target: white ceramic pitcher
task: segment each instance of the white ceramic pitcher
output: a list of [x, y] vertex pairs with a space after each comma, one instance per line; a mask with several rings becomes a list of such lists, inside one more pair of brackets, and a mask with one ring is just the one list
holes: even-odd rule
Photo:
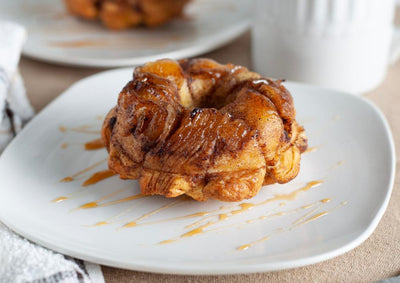
[[393, 18], [396, 4], [394, 0], [256, 0], [256, 17], [253, 29], [253, 68], [258, 72], [266, 76], [306, 82], [359, 94], [373, 89], [384, 79], [388, 63], [400, 54], [400, 31], [393, 27]]

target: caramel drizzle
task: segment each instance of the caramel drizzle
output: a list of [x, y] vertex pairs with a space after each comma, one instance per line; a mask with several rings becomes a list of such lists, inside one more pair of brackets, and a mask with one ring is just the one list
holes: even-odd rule
[[99, 203], [112, 197], [120, 193], [128, 188], [129, 187], [124, 187], [118, 190], [108, 194], [105, 196], [100, 198], [100, 199], [90, 202], [84, 204], [72, 210], [74, 211], [80, 209], [85, 209], [97, 207], [99, 206], [98, 202]]
[[182, 203], [183, 200], [179, 200], [172, 202], [158, 208], [150, 212], [145, 214], [138, 218], [125, 224], [122, 228], [133, 227], [138, 225], [138, 221], [139, 222], [156, 214], [164, 210], [168, 209], [181, 203]]
[[52, 202], [57, 203], [64, 201], [70, 198], [63, 196], [60, 197], [55, 198], [57, 199], [52, 200]]
[[[135, 226], [147, 225], [187, 218], [207, 216], [185, 227], [186, 228], [195, 228], [182, 234], [178, 237], [162, 241], [158, 244], [166, 244], [175, 242], [182, 239], [202, 234], [237, 226], [253, 223], [257, 221], [269, 219], [275, 217], [287, 215], [297, 212], [303, 209], [308, 209], [315, 206], [316, 203], [305, 205], [295, 209], [273, 213], [277, 208], [286, 205], [284, 202], [279, 203], [279, 206], [272, 210], [267, 215], [263, 215], [255, 219], [250, 219], [243, 223], [237, 223], [205, 230], [225, 220], [234, 215], [240, 214], [254, 207], [264, 205], [271, 202], [279, 200], [295, 200], [301, 192], [305, 192], [323, 183], [323, 181], [313, 181], [308, 183], [304, 186], [287, 194], [278, 194], [271, 198], [258, 203], [242, 203], [235, 208], [223, 206], [215, 210], [199, 212], [187, 215], [162, 220], [138, 223], [160, 212], [175, 206], [183, 201], [179, 200], [167, 204], [150, 212], [145, 214], [138, 218], [125, 224], [120, 228], [137, 227]], [[280, 228], [273, 233], [273, 235], [287, 231], [315, 220], [324, 216], [338, 207], [315, 214], [319, 209], [321, 204], [326, 204], [332, 200], [328, 198], [324, 198], [319, 201], [320, 205], [311, 211], [307, 213], [292, 223], [292, 226], [287, 229]], [[125, 190], [127, 188], [122, 188], [95, 201], [84, 204], [73, 210], [85, 209], [108, 206], [145, 197], [147, 197], [141, 194], [131, 196], [117, 200], [103, 203], [106, 200]], [[101, 226], [119, 222], [123, 220], [115, 221], [110, 220], [121, 218], [120, 217], [133, 209], [133, 207], [106, 220], [98, 222], [92, 225], [88, 225], [87, 227]], [[258, 240], [236, 248], [239, 250], [246, 250], [255, 245], [271, 238], [272, 234]], [[60, 197], [52, 201], [59, 202], [66, 200], [66, 197]], [[203, 223], [212, 217], [217, 217], [217, 219]], [[107, 169], [101, 172], [109, 171], [106, 174], [115, 175]], [[99, 173], [95, 172], [92, 177]], [[227, 211], [224, 213], [220, 212]]]
[[318, 205], [317, 207], [305, 214], [301, 217], [294, 221], [292, 224], [297, 224], [301, 223], [305, 219], [309, 217], [320, 209], [321, 205]]
[[[104, 143], [103, 143], [101, 138], [100, 138], [84, 143], [83, 146], [86, 151], [91, 151], [101, 149], [105, 147]], [[71, 145], [82, 145], [81, 143], [73, 142], [64, 142], [66, 143], [62, 143], [60, 147], [63, 149], [65, 149], [69, 147]]]
[[[216, 221], [211, 221], [198, 227], [193, 229], [193, 230], [183, 234], [182, 236], [187, 237], [190, 235], [194, 235], [203, 232], [204, 228], [211, 226], [227, 219], [231, 216], [240, 214], [256, 206], [261, 206], [276, 200], [294, 200], [301, 193], [321, 184], [324, 181], [312, 181], [305, 186], [290, 193], [283, 195], [277, 195], [274, 197], [256, 204], [248, 203], [243, 203], [239, 204], [240, 208], [236, 208], [232, 210], [227, 213], [219, 213], [218, 215], [219, 219]], [[181, 219], [186, 218], [197, 217], [202, 216], [208, 216], [208, 217], [199, 220], [185, 227], [187, 228], [191, 228], [196, 226], [202, 223], [208, 219], [216, 215], [209, 216], [208, 215], [226, 210], [232, 208], [230, 207], [222, 206], [218, 209], [209, 211], [200, 212], [184, 216], [176, 217], [158, 221], [148, 222], [137, 224], [135, 220], [128, 223], [122, 226], [126, 228], [129, 227], [133, 227], [141, 225], [146, 225]], [[155, 215], [158, 211], [156, 211], [150, 215]], [[134, 225], [128, 225], [129, 223], [136, 223]], [[279, 205], [282, 206], [282, 203]]]
[[303, 152], [305, 153], [309, 153], [314, 152], [318, 150], [318, 146], [313, 146], [315, 147], [309, 147]]
[[[172, 243], [182, 238], [186, 238], [205, 233], [240, 225], [244, 223], [230, 225], [206, 230], [205, 229], [223, 221], [234, 215], [238, 215], [254, 207], [264, 205], [277, 200], [293, 200], [297, 198], [300, 193], [305, 192], [323, 183], [323, 181], [311, 181], [304, 186], [287, 194], [278, 194], [271, 198], [258, 203], [241, 203], [236, 208], [222, 206], [218, 209], [209, 211], [205, 211], [177, 217], [155, 221], [138, 223], [162, 211], [171, 208], [182, 201], [172, 202], [150, 212], [145, 214], [138, 218], [125, 224], [121, 228], [135, 227], [141, 225], [147, 225], [187, 218], [208, 216], [185, 227], [187, 228], [194, 228], [176, 238], [164, 240], [158, 244]], [[86, 209], [109, 206], [145, 197], [144, 195], [140, 194], [127, 197], [118, 200], [102, 203], [106, 200], [127, 189], [123, 188], [94, 201], [86, 203], [72, 210]], [[94, 174], [81, 185], [86, 186], [90, 185], [115, 175], [115, 173], [109, 170], [103, 170]], [[102, 160], [75, 174], [65, 178], [61, 181], [71, 181], [76, 177], [94, 168], [106, 160]], [[128, 212], [124, 212], [106, 220], [98, 222], [92, 225], [88, 225], [88, 227], [100, 226], [114, 223], [122, 221], [115, 221], [111, 222], [110, 220], [117, 218]], [[250, 224], [257, 220], [264, 220], [272, 217], [285, 215], [291, 212], [279, 212], [274, 214], [261, 216], [257, 219], [248, 220], [245, 224]], [[57, 203], [68, 199], [68, 197], [62, 196], [52, 201]], [[205, 221], [217, 216], [219, 219], [206, 222]], [[300, 207], [303, 209], [311, 207], [312, 205]], [[328, 198], [320, 201], [323, 202], [329, 202]], [[224, 213], [220, 213], [229, 209], [232, 209]], [[279, 206], [285, 205], [285, 203], [280, 203]], [[291, 211], [294, 212], [300, 210], [298, 209]], [[317, 217], [322, 217], [322, 214]], [[131, 207], [129, 211], [133, 209]]]
[[65, 196], [61, 196], [54, 199], [50, 202], [56, 203], [59, 203], [64, 201], [78, 197], [84, 194], [87, 190], [87, 188], [85, 188], [85, 189], [77, 191], [76, 191]]
[[347, 204], [347, 201], [342, 201], [342, 202], [331, 209], [329, 210], [323, 211], [314, 215], [313, 215], [306, 219], [300, 222], [293, 224], [296, 224], [296, 226], [292, 228], [296, 228], [300, 226], [308, 223], [326, 215], [337, 209], [341, 206], [343, 206]]
[[[138, 223], [137, 224], [138, 220], [130, 222], [136, 222], [136, 225], [133, 224], [129, 226], [125, 226], [128, 224], [126, 224], [123, 226], [118, 228], [117, 230], [124, 228], [152, 225], [161, 223], [166, 222], [190, 218], [203, 216], [205, 212], [200, 212], [191, 214], [188, 215], [180, 216], [172, 218], [159, 220], [155, 221], [151, 221], [143, 223]], [[132, 207], [106, 220], [102, 221], [96, 223], [91, 225], [87, 225], [87, 227], [101, 226], [104, 225], [119, 223], [124, 221], [125, 220], [111, 221], [110, 220], [119, 218], [134, 209], [136, 207]], [[164, 210], [170, 207], [162, 207], [158, 209], [157, 214], [161, 209]], [[146, 213], [141, 217], [146, 216], [147, 219], [147, 217]]]
[[270, 211], [265, 215], [260, 216], [254, 219], [251, 219], [241, 223], [236, 223], [219, 227], [213, 228], [214, 229], [203, 230], [226, 219], [227, 214], [218, 214], [218, 220], [213, 221], [209, 221], [209, 222], [198, 227], [175, 238], [169, 239], [161, 242], [158, 244], [163, 244], [172, 243], [182, 239], [186, 237], [191, 237], [199, 234], [203, 234], [217, 231], [235, 227], [243, 228], [245, 224], [246, 225], [251, 224], [257, 221], [266, 220], [276, 217], [292, 214], [304, 209], [307, 209], [316, 205], [321, 202], [320, 201], [307, 205], [307, 208], [304, 208], [304, 206], [290, 210], [274, 213], [278, 207], [277, 207]]
[[[208, 214], [208, 212], [198, 212], [196, 213], [189, 214], [187, 215], [179, 216], [171, 218], [154, 221], [151, 221], [142, 223], [138, 223], [138, 224], [134, 226], [129, 226], [131, 227], [144, 226], [156, 224], [173, 221], [190, 218], [193, 218], [203, 216]], [[126, 226], [125, 228], [127, 228]]]
[[52, 41], [48, 43], [51, 46], [63, 48], [77, 48], [94, 47], [98, 47], [107, 45], [107, 42], [103, 41], [89, 40], [77, 40], [73, 41]]
[[[239, 226], [241, 229], [245, 225], [254, 223], [257, 221], [267, 220], [276, 217], [284, 216], [293, 214], [302, 210], [308, 209], [315, 206], [318, 205], [318, 208], [321, 207], [317, 204], [319, 204], [324, 201], [322, 200], [303, 206], [290, 210], [282, 211], [274, 213], [272, 213], [280, 207], [276, 207], [270, 211], [265, 215], [260, 216], [256, 218], [247, 220], [245, 222], [241, 223], [236, 223], [219, 227], [207, 230], [208, 231], [201, 231], [201, 233], [207, 233], [225, 229]], [[227, 218], [223, 217], [221, 219], [221, 215], [226, 216], [223, 214], [219, 214], [219, 220], [224, 220]], [[198, 229], [193, 235], [200, 232]], [[205, 228], [207, 227], [203, 227], [203, 229]]]
[[258, 206], [262, 205], [278, 200], [284, 200], [291, 201], [295, 200], [298, 196], [300, 194], [309, 190], [322, 184], [324, 182], [322, 180], [318, 180], [307, 183], [307, 185], [302, 187], [287, 194], [279, 194], [274, 196], [273, 198], [269, 199], [266, 200], [255, 205]]
[[95, 184], [108, 178], [112, 177], [116, 175], [117, 174], [110, 170], [104, 170], [96, 172], [93, 175], [83, 182], [82, 186], [87, 186]]
[[63, 143], [62, 143], [60, 147], [63, 149], [65, 149], [72, 145], [81, 145], [81, 143], [75, 142], [65, 142]]
[[85, 150], [89, 150], [87, 151], [93, 150], [97, 150], [105, 147], [105, 146], [101, 138], [99, 138], [85, 143], [84, 146]]
[[147, 197], [147, 196], [140, 194], [133, 195], [120, 199], [103, 203], [102, 202], [116, 195], [130, 187], [125, 187], [121, 189], [111, 193], [95, 201], [89, 202], [82, 205], [74, 209], [73, 210], [73, 211], [81, 209], [87, 209], [100, 207], [104, 207], [113, 205], [138, 199], [142, 198]]
[[89, 225], [85, 225], [85, 227], [93, 227], [107, 225], [120, 222], [123, 220], [112, 221], [112, 220], [117, 219], [128, 213], [133, 210], [137, 206], [131, 206], [131, 207], [126, 209], [119, 213], [105, 220], [97, 222], [97, 223]]
[[58, 203], [71, 199], [79, 197], [85, 195], [88, 191], [90, 187], [86, 187], [82, 189], [71, 193], [64, 196], [61, 196], [54, 199], [50, 202]]
[[292, 223], [292, 225], [287, 228], [286, 229], [282, 228], [277, 229], [268, 235], [255, 241], [249, 243], [238, 247], [237, 250], [241, 251], [246, 250], [254, 246], [255, 245], [263, 242], [270, 239], [271, 237], [281, 233], [293, 230], [301, 226], [316, 220], [322, 217], [327, 215], [341, 206], [345, 205], [348, 203], [346, 201], [342, 201], [341, 203], [332, 208], [332, 209], [320, 212], [313, 215], [310, 215], [316, 212], [316, 210], [313, 210], [312, 213], [309, 212], [299, 218]]
[[270, 219], [276, 217], [289, 215], [294, 214], [302, 210], [306, 210], [311, 208], [315, 206], [317, 206], [316, 210], [320, 208], [320, 203], [323, 203], [323, 200], [321, 200], [307, 205], [306, 205], [293, 209], [274, 213], [270, 213], [265, 215], [263, 215], [257, 218], [246, 221], [246, 223], [253, 223], [256, 221], [258, 221]]
[[77, 177], [97, 167], [107, 161], [107, 159], [102, 159], [104, 160], [99, 161], [88, 167], [70, 176], [64, 178], [59, 181], [61, 182], [70, 182], [74, 180]]
[[[200, 216], [208, 216], [201, 219], [186, 226], [185, 227], [186, 229], [190, 229], [199, 225], [210, 219], [214, 218], [216, 213], [230, 209], [234, 207], [235, 206], [228, 206], [230, 207], [222, 206], [220, 208], [215, 210], [209, 211], [205, 211], [201, 212], [202, 215]], [[232, 211], [225, 213], [219, 213], [218, 216], [221, 221], [227, 219]]]
[[[221, 216], [219, 216], [220, 220], [221, 221], [222, 221], [234, 215], [240, 214], [254, 207], [260, 206], [273, 202], [277, 200], [293, 200], [297, 198], [300, 193], [310, 190], [310, 189], [319, 185], [323, 183], [323, 181], [312, 181], [307, 184], [307, 185], [288, 194], [276, 195], [272, 198], [266, 200], [255, 204], [251, 203], [243, 203], [239, 204], [240, 208], [232, 210], [229, 212]], [[187, 228], [192, 228], [205, 221], [207, 219], [202, 219], [187, 226], [185, 227]], [[216, 211], [211, 211], [206, 214], [210, 214]], [[210, 216], [209, 218], [213, 217], [214, 216]], [[224, 209], [226, 209], [225, 206]]]
[[64, 126], [59, 126], [59, 130], [63, 133], [68, 132], [66, 131], [74, 132], [90, 134], [100, 134], [100, 131], [98, 130], [91, 130], [92, 127], [96, 125], [81, 125], [83, 126], [73, 127], [68, 128]]
[[112, 205], [121, 203], [130, 201], [135, 200], [142, 198], [148, 197], [148, 196], [140, 194], [136, 194], [138, 195], [134, 195], [130, 196], [117, 200], [102, 204], [101, 204], [96, 207], [101, 207], [110, 206]]
[[[137, 223], [136, 225], [128, 226], [131, 227], [142, 226], [147, 225], [151, 225], [160, 223], [167, 222], [184, 219], [189, 218], [194, 218], [202, 216], [207, 216], [210, 214], [227, 209], [227, 207], [223, 206], [222, 206], [218, 209], [217, 209], [209, 211], [203, 211], [190, 214], [176, 217], [159, 220], [154, 221], [150, 221], [142, 223]], [[123, 227], [128, 228], [125, 224]], [[155, 211], [159, 212], [161, 212], [156, 209]], [[152, 215], [153, 215], [157, 213], [152, 213]], [[135, 221], [136, 220], [132, 221], [135, 222]]]

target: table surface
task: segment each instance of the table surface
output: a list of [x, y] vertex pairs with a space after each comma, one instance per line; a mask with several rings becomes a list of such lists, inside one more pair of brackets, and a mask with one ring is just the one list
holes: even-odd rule
[[[102, 268], [106, 282], [244, 282], [333, 282], [371, 282], [400, 274], [400, 204], [396, 201], [400, 201], [400, 155], [396, 154], [396, 160], [397, 168], [394, 188], [388, 208], [376, 230], [363, 244], [353, 250], [335, 258], [313, 265], [294, 269], [264, 273], [215, 276], [191, 276], [156, 274], [124, 270], [103, 266]], [[20, 64], [20, 70], [24, 79], [28, 95], [34, 107], [38, 112], [73, 83], [87, 76], [103, 71], [103, 69], [69, 67], [49, 64], [22, 57]], [[374, 102], [384, 112], [393, 132], [396, 148], [400, 148], [400, 60], [388, 68], [387, 76], [382, 84], [371, 92], [364, 95], [364, 97]], [[251, 68], [250, 33], [247, 32], [229, 45], [202, 56], [212, 58], [222, 63], [230, 62]]]

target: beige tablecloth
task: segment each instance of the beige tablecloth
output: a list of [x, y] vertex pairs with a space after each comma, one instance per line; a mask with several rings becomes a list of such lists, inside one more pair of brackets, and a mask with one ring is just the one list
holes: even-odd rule
[[[374, 234], [360, 246], [345, 254], [324, 262], [305, 267], [282, 271], [244, 275], [212, 276], [185, 276], [154, 274], [124, 270], [108, 267], [102, 267], [106, 282], [241, 282], [368, 282], [394, 276], [400, 275], [400, 202], [400, 177], [399, 154], [397, 154], [396, 159], [398, 165], [394, 189], [389, 206]], [[39, 111], [74, 82], [89, 75], [102, 71], [101, 69], [92, 69], [57, 66], [23, 58], [20, 65], [21, 72], [25, 80], [28, 95], [35, 109]], [[400, 61], [389, 68], [386, 79], [377, 89], [364, 96], [375, 102], [382, 110], [386, 116], [391, 126], [395, 140], [396, 148], [400, 148]], [[225, 63], [229, 62], [251, 67], [250, 48], [250, 33], [246, 33], [229, 45], [213, 52], [203, 55]]]

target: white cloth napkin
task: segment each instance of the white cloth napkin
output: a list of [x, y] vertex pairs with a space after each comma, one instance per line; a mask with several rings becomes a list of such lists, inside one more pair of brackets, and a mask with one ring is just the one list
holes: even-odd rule
[[[78, 260], [59, 254], [37, 245], [17, 235], [0, 222], [0, 283], [6, 282], [43, 283], [104, 283], [103, 275], [99, 265]], [[33, 116], [34, 112], [27, 98], [22, 79], [18, 71], [18, 64], [22, 47], [26, 37], [25, 29], [18, 24], [0, 21], [0, 154], [11, 140], [22, 128], [25, 123]]]
[[0, 223], [0, 282], [49, 283], [85, 283], [89, 282], [98, 283], [104, 283], [104, 279], [99, 265], [81, 261], [66, 257], [30, 242], [14, 233], [4, 225]]
[[23, 125], [33, 116], [34, 112], [26, 96], [25, 90], [22, 79], [18, 71], [18, 64], [22, 47], [26, 37], [26, 33], [24, 28], [14, 23], [0, 21], [0, 153], [10, 141], [21, 129]]

